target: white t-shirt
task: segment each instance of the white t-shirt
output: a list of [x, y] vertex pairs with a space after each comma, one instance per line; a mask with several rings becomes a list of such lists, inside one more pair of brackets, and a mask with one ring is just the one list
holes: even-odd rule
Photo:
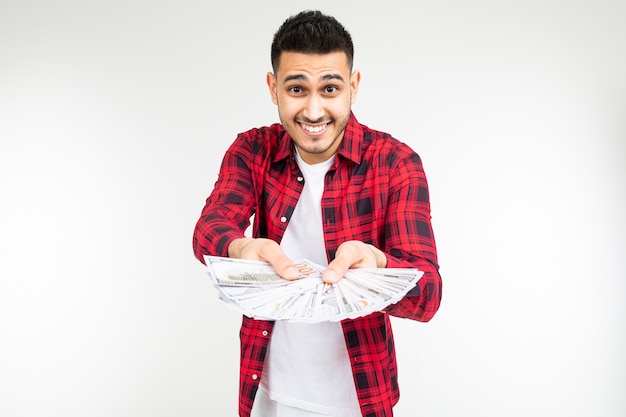
[[[348, 354], [342, 328], [340, 322], [304, 323], [292, 323], [277, 320], [273, 331], [262, 381], [271, 399], [283, 404], [335, 417], [357, 417], [361, 416]], [[322, 265], [328, 265], [323, 234], [321, 210], [321, 198], [324, 188], [325, 175], [333, 162], [334, 158], [319, 164], [309, 165], [296, 154], [297, 160], [305, 181], [303, 191], [281, 242], [281, 248], [291, 260], [307, 259]]]

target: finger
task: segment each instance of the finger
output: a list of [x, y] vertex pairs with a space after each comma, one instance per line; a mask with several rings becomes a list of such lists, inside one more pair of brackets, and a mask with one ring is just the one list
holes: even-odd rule
[[300, 274], [299, 270], [295, 267], [292, 261], [288, 258], [284, 257], [284, 259], [276, 262], [270, 262], [273, 266], [276, 272], [283, 278], [289, 280], [294, 280], [299, 278]]
[[377, 262], [375, 253], [369, 248], [372, 246], [359, 241], [347, 241], [339, 246], [334, 260], [329, 265], [323, 275], [323, 281], [330, 283], [334, 283], [340, 280], [350, 268], [357, 267], [377, 267]]
[[283, 278], [289, 280], [294, 280], [299, 278], [300, 273], [293, 263], [284, 253], [280, 247], [275, 241], [273, 244], [269, 243], [267, 245], [263, 245], [259, 250], [260, 256], [267, 262], [271, 264], [276, 272]]
[[329, 284], [333, 284], [339, 281], [344, 276], [345, 272], [339, 272], [333, 267], [329, 266], [324, 272], [322, 276], [322, 278], [324, 282]]
[[355, 257], [356, 252], [351, 250], [345, 250], [341, 251], [337, 250], [336, 256], [334, 260], [330, 262], [328, 266], [324, 272], [322, 277], [325, 282], [330, 283], [335, 283], [342, 279], [345, 274], [348, 270], [355, 262], [354, 255]]

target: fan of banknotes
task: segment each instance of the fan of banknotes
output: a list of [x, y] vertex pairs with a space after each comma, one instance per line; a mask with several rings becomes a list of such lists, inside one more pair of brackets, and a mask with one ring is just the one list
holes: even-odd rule
[[325, 267], [305, 259], [295, 262], [300, 272], [300, 278], [292, 281], [285, 280], [278, 275], [270, 264], [263, 262], [211, 256], [205, 256], [207, 269], [222, 301], [248, 317], [267, 320], [284, 320], [298, 322], [338, 321], [360, 317], [383, 309], [399, 300], [415, 287], [423, 272], [416, 269], [392, 268], [362, 268], [349, 270], [341, 280], [334, 284], [327, 284], [321, 279]]

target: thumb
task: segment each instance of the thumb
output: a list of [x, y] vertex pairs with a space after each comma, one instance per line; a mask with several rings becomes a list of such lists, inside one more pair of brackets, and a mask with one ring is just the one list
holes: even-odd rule
[[349, 267], [343, 265], [338, 261], [334, 259], [329, 265], [324, 272], [322, 276], [323, 281], [330, 284], [334, 284], [343, 278]]
[[293, 280], [298, 279], [300, 275], [299, 271], [289, 259], [285, 257], [285, 260], [281, 261], [278, 261], [278, 263], [272, 263], [275, 270], [282, 278], [289, 280]]

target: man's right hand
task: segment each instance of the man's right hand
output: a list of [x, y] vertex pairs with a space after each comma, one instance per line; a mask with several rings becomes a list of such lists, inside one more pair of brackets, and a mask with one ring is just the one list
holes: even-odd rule
[[270, 239], [262, 238], [239, 238], [232, 241], [228, 248], [228, 256], [234, 258], [263, 261], [270, 263], [278, 274], [283, 278], [289, 280], [295, 280], [301, 275], [294, 264], [283, 252], [278, 243]]

